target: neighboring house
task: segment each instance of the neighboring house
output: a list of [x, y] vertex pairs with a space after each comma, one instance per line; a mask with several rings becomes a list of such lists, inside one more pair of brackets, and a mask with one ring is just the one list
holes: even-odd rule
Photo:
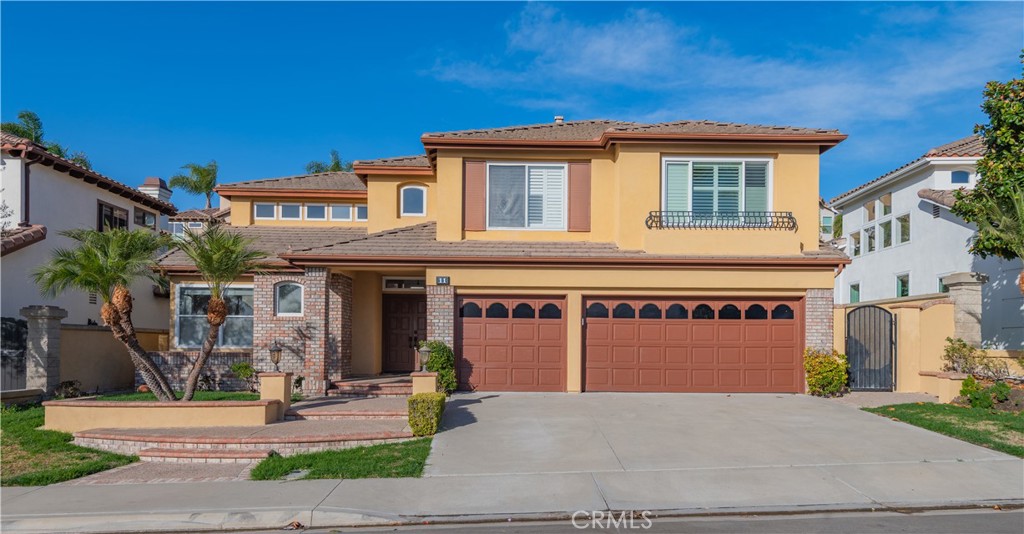
[[984, 144], [978, 136], [970, 136], [932, 149], [913, 161], [833, 199], [831, 203], [843, 213], [844, 232], [847, 238], [846, 252], [852, 257], [852, 263], [843, 270], [836, 283], [836, 301], [841, 304], [942, 293], [947, 291], [942, 281], [943, 277], [959, 272], [979, 272], [988, 276], [988, 282], [983, 285], [982, 340], [986, 347], [1013, 350], [1024, 349], [1024, 300], [1015, 282], [1022, 269], [1021, 260], [1007, 261], [992, 257], [982, 259], [969, 253], [969, 247], [976, 230], [975, 225], [968, 223], [948, 211], [955, 201], [954, 190], [961, 188], [972, 189], [977, 183], [976, 161], [984, 155]]
[[182, 238], [185, 234], [186, 230], [191, 230], [194, 232], [200, 232], [206, 229], [210, 224], [229, 222], [230, 212], [230, 208], [221, 208], [204, 208], [187, 210], [174, 215], [169, 218], [169, 230], [172, 235], [177, 238]]
[[[2, 177], [3, 199], [12, 210], [8, 230], [2, 238], [2, 259], [0, 263], [2, 274], [2, 316], [20, 319], [19, 309], [32, 305], [56, 305], [68, 311], [67, 324], [99, 323], [101, 302], [97, 295], [70, 291], [52, 299], [42, 296], [32, 278], [32, 271], [51, 258], [53, 249], [73, 246], [74, 241], [59, 234], [65, 230], [81, 228], [146, 228], [156, 233], [166, 228], [168, 216], [177, 212], [169, 200], [171, 192], [160, 178], [148, 178], [140, 188], [133, 188], [47, 152], [42, 146], [4, 132], [0, 134], [2, 153]], [[156, 296], [152, 281], [141, 281], [131, 288], [135, 299], [132, 319], [139, 328], [166, 329], [169, 309], [167, 298]]]
[[[418, 367], [415, 345], [425, 339], [443, 340], [455, 348], [460, 388], [501, 391], [678, 391], [797, 392], [804, 390], [802, 354], [805, 347], [832, 348], [833, 277], [849, 259], [833, 248], [819, 246], [819, 156], [847, 137], [835, 130], [686, 121], [650, 124], [597, 120], [423, 134], [424, 155], [356, 161], [354, 170], [225, 184], [216, 189], [231, 211], [230, 228], [271, 254], [273, 270], [237, 281], [228, 292], [231, 312], [219, 342], [224, 353], [252, 352], [255, 367], [268, 370], [270, 347], [283, 348], [281, 368], [302, 375], [307, 394], [323, 394], [333, 381], [357, 375], [408, 373]], [[176, 251], [160, 260], [173, 283], [172, 346], [180, 352], [198, 349], [206, 329], [205, 300], [208, 294], [185, 256]]]
[[819, 198], [820, 230], [820, 240], [827, 243], [832, 241], [834, 237], [833, 233], [836, 215], [839, 212], [822, 198]]

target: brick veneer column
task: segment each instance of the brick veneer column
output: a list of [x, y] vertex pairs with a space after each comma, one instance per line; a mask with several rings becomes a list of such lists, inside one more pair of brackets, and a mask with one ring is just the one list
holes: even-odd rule
[[832, 289], [808, 289], [806, 293], [805, 306], [805, 344], [806, 348], [829, 350], [833, 349], [833, 322], [834, 294]]
[[68, 311], [56, 306], [41, 306], [35, 305], [19, 309], [20, 314], [27, 318], [26, 373], [26, 389], [42, 389], [45, 395], [52, 395], [60, 382], [60, 353], [61, 319], [68, 317]]
[[949, 289], [949, 298], [954, 302], [954, 335], [963, 340], [973, 347], [981, 347], [982, 338], [981, 333], [982, 307], [982, 285], [987, 281], [987, 277], [982, 273], [965, 272], [956, 273], [943, 277], [942, 281]]
[[262, 372], [274, 371], [274, 367], [270, 360], [269, 349], [276, 341], [282, 349], [282, 357], [279, 366], [281, 372], [291, 372], [297, 376], [305, 376], [306, 330], [305, 316], [293, 317], [279, 317], [274, 315], [274, 288], [277, 283], [288, 281], [303, 284], [305, 301], [306, 281], [303, 273], [274, 273], [254, 276], [254, 325], [252, 363], [255, 369]]
[[453, 286], [446, 286], [428, 285], [426, 289], [427, 301], [427, 340], [442, 340], [451, 347], [454, 343], [455, 295], [455, 290]]
[[303, 374], [305, 378], [303, 386], [304, 393], [312, 395], [324, 395], [329, 383], [328, 363], [332, 356], [332, 346], [330, 342], [329, 331], [330, 319], [328, 305], [329, 283], [330, 275], [326, 267], [307, 267], [305, 271], [304, 308], [306, 348]]
[[340, 274], [332, 274], [330, 278], [329, 311], [329, 331], [332, 356], [329, 361], [328, 370], [329, 380], [338, 380], [352, 376], [352, 324], [353, 302], [353, 282], [350, 277]]

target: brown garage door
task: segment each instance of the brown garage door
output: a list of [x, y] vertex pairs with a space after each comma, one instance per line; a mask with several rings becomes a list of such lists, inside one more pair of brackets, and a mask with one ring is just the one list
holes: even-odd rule
[[584, 301], [586, 318], [585, 369], [587, 391], [657, 392], [800, 392], [802, 388], [802, 352], [801, 301], [797, 299], [661, 299], [637, 299], [591, 298]]
[[564, 391], [566, 382], [566, 332], [564, 314], [564, 298], [513, 297], [482, 297], [460, 296], [457, 303], [456, 353], [460, 389], [488, 391]]

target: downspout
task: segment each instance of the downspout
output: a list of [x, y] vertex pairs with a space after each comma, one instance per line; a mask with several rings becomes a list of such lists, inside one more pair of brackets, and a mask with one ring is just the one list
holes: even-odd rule
[[30, 220], [30, 165], [36, 162], [28, 160], [28, 149], [23, 152], [25, 162], [23, 166], [22, 181], [22, 193], [21, 197], [22, 203], [21, 209], [22, 215], [22, 220], [19, 224], [20, 227], [27, 227], [31, 225]]

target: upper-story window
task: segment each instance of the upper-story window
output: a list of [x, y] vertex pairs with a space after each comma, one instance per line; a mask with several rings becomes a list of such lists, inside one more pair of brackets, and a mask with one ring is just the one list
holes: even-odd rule
[[874, 221], [876, 217], [876, 212], [875, 201], [873, 200], [864, 204], [865, 216], [865, 221], [868, 222]]
[[881, 196], [879, 200], [881, 207], [881, 216], [886, 216], [892, 214], [892, 196], [891, 192]]
[[277, 213], [277, 206], [273, 203], [256, 203], [254, 207], [254, 213], [255, 219], [276, 219]]
[[283, 203], [279, 205], [280, 220], [301, 220], [301, 204], [291, 204]]
[[664, 168], [662, 206], [665, 211], [688, 211], [705, 213], [718, 212], [734, 213], [743, 212], [763, 212], [769, 210], [769, 198], [770, 164], [769, 160], [710, 161], [675, 159], [666, 159]]
[[330, 219], [333, 221], [352, 221], [352, 204], [336, 204], [330, 206]]
[[409, 185], [401, 188], [400, 193], [400, 212], [402, 216], [426, 216], [426, 187], [418, 185]]
[[359, 204], [355, 206], [355, 221], [368, 221], [368, 206], [365, 204]]
[[850, 243], [852, 250], [852, 255], [857, 256], [861, 255], [861, 234], [858, 232], [850, 235]]
[[327, 220], [327, 206], [323, 204], [307, 204], [305, 207], [305, 220], [317, 220], [322, 221]]
[[274, 301], [274, 311], [276, 316], [301, 316], [303, 313], [303, 286], [295, 282], [280, 282], [275, 286]]
[[137, 227], [146, 227], [155, 230], [157, 225], [157, 217], [155, 213], [136, 207], [134, 209], [134, 222]]
[[966, 171], [959, 170], [961, 171], [953, 171], [951, 177], [951, 182], [954, 184], [969, 184], [970, 180], [970, 174]]
[[831, 235], [833, 231], [833, 215], [824, 215], [821, 219], [821, 233], [827, 234]]
[[101, 202], [99, 202], [98, 209], [97, 230], [104, 231], [115, 229], [128, 229], [128, 210]]
[[487, 229], [521, 229], [564, 230], [566, 226], [566, 190], [567, 166], [563, 164], [522, 164], [490, 163], [487, 167]]

